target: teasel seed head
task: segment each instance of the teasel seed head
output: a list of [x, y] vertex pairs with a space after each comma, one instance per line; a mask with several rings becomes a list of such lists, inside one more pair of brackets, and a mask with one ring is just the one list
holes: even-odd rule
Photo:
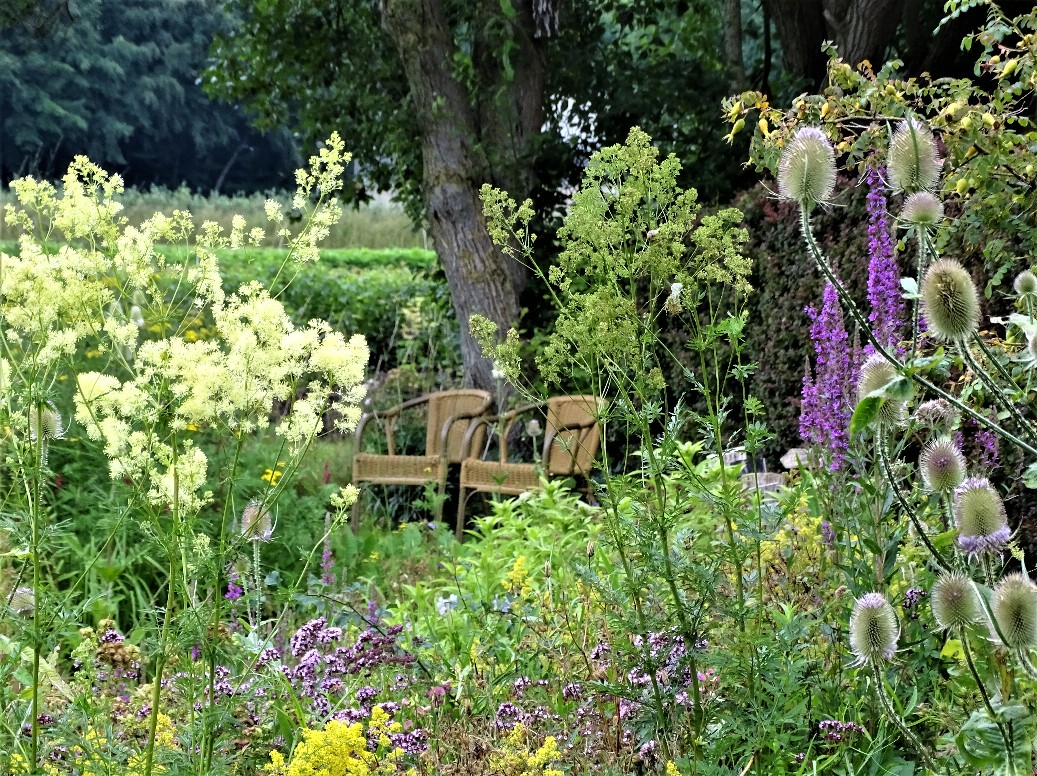
[[836, 179], [836, 170], [834, 149], [825, 134], [817, 127], [805, 127], [798, 130], [782, 154], [778, 172], [778, 189], [780, 198], [796, 201], [804, 210], [809, 211], [816, 205], [828, 201], [834, 190]]
[[[862, 400], [872, 392], [881, 388], [886, 385], [897, 377], [897, 371], [891, 363], [879, 354], [872, 354], [861, 367], [857, 385], [858, 401]], [[903, 421], [905, 410], [903, 402], [887, 398], [879, 411], [878, 420], [880, 424], [889, 425], [897, 425]]]
[[930, 266], [922, 279], [921, 290], [924, 316], [929, 329], [937, 338], [949, 342], [961, 342], [969, 338], [979, 329], [979, 296], [971, 276], [960, 263], [952, 259], [941, 259]]
[[935, 138], [928, 126], [914, 119], [905, 119], [897, 128], [891, 141], [887, 161], [888, 174], [893, 191], [911, 193], [934, 190], [938, 183], [943, 162], [938, 153]]
[[900, 633], [900, 626], [895, 611], [883, 595], [875, 591], [865, 595], [855, 601], [849, 625], [851, 647], [859, 664], [891, 659], [895, 651]]
[[52, 402], [48, 401], [36, 410], [31, 410], [29, 414], [29, 422], [30, 438], [35, 441], [42, 427], [42, 438], [46, 441], [64, 438], [65, 432], [61, 416]]
[[953, 511], [958, 534], [958, 544], [962, 551], [971, 556], [998, 551], [1006, 545], [1011, 536], [1003, 503], [997, 492], [987, 479], [974, 477], [966, 480], [955, 490]]
[[933, 586], [930, 598], [932, 611], [941, 629], [954, 630], [966, 627], [980, 619], [980, 610], [975, 591], [969, 578], [958, 570], [940, 575]]
[[1016, 277], [1013, 283], [1013, 288], [1017, 295], [1021, 296], [1037, 296], [1037, 276], [1031, 270], [1022, 270]]
[[928, 191], [922, 191], [911, 194], [906, 200], [902, 209], [900, 219], [906, 223], [921, 226], [932, 226], [941, 221], [944, 215], [944, 208], [942, 203], [938, 198]]
[[961, 451], [955, 443], [948, 439], [940, 439], [930, 443], [923, 451], [920, 458], [921, 474], [927, 490], [936, 493], [950, 493], [962, 483], [966, 474], [966, 461]]
[[991, 601], [991, 608], [999, 630], [1006, 646], [1017, 649], [1027, 649], [1037, 645], [1037, 586], [1021, 574], [1015, 573], [1005, 576], [995, 589]]
[[241, 534], [250, 541], [269, 541], [272, 535], [273, 526], [269, 510], [264, 507], [261, 499], [252, 499], [243, 511], [241, 519]]
[[926, 401], [917, 407], [914, 416], [915, 422], [932, 430], [938, 434], [947, 434], [956, 427], [960, 420], [960, 413], [954, 406], [944, 399], [940, 398]]

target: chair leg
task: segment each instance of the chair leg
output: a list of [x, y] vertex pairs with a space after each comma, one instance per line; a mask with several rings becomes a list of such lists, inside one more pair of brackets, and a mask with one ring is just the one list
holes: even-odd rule
[[458, 504], [455, 529], [455, 535], [458, 542], [463, 541], [465, 518], [465, 509], [467, 496], [465, 487], [461, 486], [458, 492]]
[[438, 484], [436, 506], [434, 512], [434, 518], [437, 522], [442, 520], [446, 494], [445, 491], [446, 481], [444, 476]]

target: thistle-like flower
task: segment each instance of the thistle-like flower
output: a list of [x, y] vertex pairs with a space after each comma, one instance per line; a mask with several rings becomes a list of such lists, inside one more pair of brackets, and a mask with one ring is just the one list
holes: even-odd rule
[[834, 149], [828, 139], [820, 129], [813, 127], [805, 127], [798, 130], [782, 154], [778, 174], [778, 191], [781, 198], [798, 202], [804, 210], [809, 211], [816, 205], [828, 201], [834, 190], [836, 179], [836, 170]]
[[1006, 545], [1011, 536], [1003, 503], [999, 495], [987, 479], [974, 477], [966, 480], [954, 492], [954, 513], [955, 523], [959, 533], [958, 546], [971, 557], [987, 552], [996, 552]]
[[955, 428], [960, 420], [960, 413], [954, 406], [944, 399], [934, 399], [925, 402], [918, 406], [914, 415], [915, 422], [931, 429], [938, 434], [948, 433]]
[[42, 439], [46, 441], [64, 438], [65, 431], [61, 415], [49, 400], [37, 410], [29, 411], [29, 427], [31, 440], [35, 442], [42, 427]]
[[894, 133], [889, 150], [887, 164], [891, 184], [894, 191], [910, 193], [933, 190], [939, 181], [943, 161], [938, 154], [935, 137], [926, 125], [914, 119], [904, 120]]
[[246, 506], [241, 517], [241, 535], [250, 541], [262, 542], [269, 541], [272, 536], [273, 527], [270, 512], [263, 505], [261, 499], [253, 499]]
[[1016, 573], [1005, 576], [995, 589], [991, 601], [991, 608], [1000, 633], [1006, 646], [1017, 649], [1026, 649], [1037, 645], [1037, 588], [1032, 581], [1020, 574]]
[[940, 575], [931, 591], [931, 609], [941, 629], [948, 630], [955, 630], [966, 627], [979, 619], [980, 613], [978, 602], [971, 581], [958, 570]]
[[[874, 391], [879, 389], [891, 382], [898, 376], [896, 370], [890, 362], [880, 355], [874, 354], [867, 359], [861, 367], [858, 383], [858, 401], [862, 400]], [[879, 411], [878, 423], [888, 425], [896, 425], [903, 421], [905, 409], [902, 401], [887, 398]]]
[[966, 474], [966, 462], [963, 454], [956, 444], [948, 439], [939, 439], [930, 443], [923, 451], [920, 458], [920, 470], [927, 490], [936, 493], [949, 493], [961, 484]]
[[900, 626], [895, 611], [883, 595], [875, 591], [865, 595], [855, 601], [849, 624], [851, 648], [859, 664], [891, 659], [895, 651], [900, 633]]
[[906, 200], [902, 209], [900, 219], [906, 223], [921, 226], [931, 226], [936, 224], [943, 218], [944, 212], [943, 204], [938, 198], [928, 191], [921, 191], [911, 194]]
[[1013, 287], [1016, 294], [1020, 296], [1037, 296], [1037, 276], [1031, 270], [1022, 270], [1016, 277], [1013, 283]]
[[929, 330], [939, 339], [950, 342], [961, 342], [969, 338], [979, 329], [979, 297], [974, 283], [970, 275], [960, 263], [952, 259], [941, 259], [931, 265], [924, 275], [921, 286], [921, 294], [923, 302], [923, 313]]

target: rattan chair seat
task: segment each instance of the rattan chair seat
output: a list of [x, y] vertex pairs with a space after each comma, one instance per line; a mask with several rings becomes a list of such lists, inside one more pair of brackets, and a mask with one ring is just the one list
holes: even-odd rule
[[354, 479], [379, 484], [423, 484], [429, 482], [439, 482], [442, 456], [420, 456], [400, 455], [390, 456], [375, 454], [359, 453], [354, 456]]
[[491, 492], [513, 495], [518, 495], [538, 487], [540, 480], [535, 465], [526, 463], [502, 463], [498, 461], [486, 461], [470, 458], [462, 462], [461, 476], [466, 488], [474, 491]]

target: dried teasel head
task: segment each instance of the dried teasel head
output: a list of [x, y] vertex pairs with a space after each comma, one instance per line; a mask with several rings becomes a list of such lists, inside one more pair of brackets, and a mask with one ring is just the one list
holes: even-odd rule
[[798, 130], [783, 152], [779, 164], [778, 179], [778, 191], [781, 198], [797, 202], [804, 210], [809, 211], [818, 204], [829, 200], [834, 190], [836, 179], [836, 170], [834, 149], [825, 134], [817, 127], [805, 127]]

